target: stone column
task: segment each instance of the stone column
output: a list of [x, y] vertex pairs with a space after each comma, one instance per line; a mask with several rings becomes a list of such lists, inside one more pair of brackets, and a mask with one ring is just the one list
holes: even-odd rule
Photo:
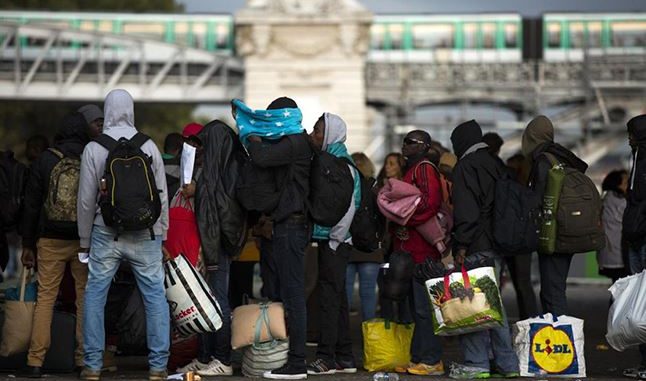
[[296, 100], [304, 114], [304, 127], [310, 130], [322, 112], [327, 111], [340, 115], [348, 125], [347, 145], [351, 152], [364, 149], [372, 141], [367, 117], [364, 68], [366, 55], [369, 45], [369, 30], [372, 19], [372, 14], [353, 0], [248, 0], [246, 7], [235, 15], [237, 54], [245, 59], [245, 102], [253, 108], [264, 108], [274, 99], [281, 96], [288, 96]]

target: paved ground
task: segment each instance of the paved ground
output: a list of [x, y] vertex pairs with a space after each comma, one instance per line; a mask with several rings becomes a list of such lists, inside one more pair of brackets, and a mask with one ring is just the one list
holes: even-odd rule
[[[607, 350], [597, 346], [605, 344], [606, 323], [609, 297], [606, 287], [599, 285], [570, 285], [568, 293], [572, 315], [585, 318], [586, 349], [585, 353], [589, 379], [598, 380], [622, 380], [621, 369], [638, 364], [639, 356], [636, 350], [629, 351], [622, 353], [616, 352], [611, 349]], [[119, 358], [120, 368], [119, 372], [105, 375], [105, 379], [120, 380], [131, 380], [142, 379], [146, 378], [145, 357], [130, 357], [128, 358]], [[455, 339], [445, 339], [445, 361], [459, 361], [460, 357], [458, 348]], [[321, 379], [346, 381], [361, 380], [367, 381], [372, 380], [372, 375], [363, 371], [355, 375], [333, 376], [320, 376]], [[513, 321], [517, 315], [513, 288], [507, 286], [503, 293], [510, 317]], [[352, 319], [355, 347], [355, 355], [359, 361], [362, 353], [358, 318], [355, 314]], [[449, 378], [435, 377], [402, 376], [400, 380], [421, 380], [426, 379], [443, 380]], [[47, 378], [63, 380], [72, 380], [77, 379], [72, 375], [52, 375]], [[248, 379], [241, 377], [217, 378], [235, 381]], [[0, 379], [14, 379], [12, 375], [0, 374]], [[308, 354], [311, 358], [314, 354], [315, 348], [308, 348]], [[235, 371], [238, 376], [240, 371]]]

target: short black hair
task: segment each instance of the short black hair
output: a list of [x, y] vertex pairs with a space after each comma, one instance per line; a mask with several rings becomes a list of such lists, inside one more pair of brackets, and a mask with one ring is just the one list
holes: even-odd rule
[[493, 132], [490, 132], [483, 135], [482, 140], [485, 143], [489, 146], [489, 152], [493, 154], [497, 154], [500, 150], [503, 144], [504, 144], [504, 140], [497, 133]]
[[619, 189], [619, 185], [621, 184], [623, 176], [628, 176], [628, 171], [622, 169], [618, 170], [614, 170], [607, 174], [602, 183], [602, 191], [614, 191], [620, 193], [624, 193]]
[[37, 148], [43, 151], [47, 150], [49, 148], [50, 142], [49, 144], [49, 139], [45, 136], [41, 134], [31, 136], [26, 142], [26, 145], [27, 149], [33, 148]]
[[180, 151], [183, 145], [184, 141], [183, 137], [180, 133], [174, 132], [173, 133], [169, 133], [166, 137], [164, 141], [164, 153], [175, 152]]
[[288, 97], [280, 97], [271, 102], [267, 108], [269, 110], [275, 109], [294, 108], [298, 108], [298, 106], [296, 102], [292, 99]]

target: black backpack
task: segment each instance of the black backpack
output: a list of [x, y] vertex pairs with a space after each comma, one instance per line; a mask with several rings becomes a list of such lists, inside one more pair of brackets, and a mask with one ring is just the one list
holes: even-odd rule
[[336, 157], [328, 152], [315, 150], [310, 173], [310, 193], [308, 203], [309, 212], [314, 222], [320, 226], [329, 227], [333, 227], [341, 220], [348, 210], [354, 191], [354, 181], [346, 160]]
[[291, 172], [285, 175], [281, 184], [277, 183], [276, 176], [277, 171], [272, 168], [261, 168], [254, 164], [249, 155], [246, 155], [240, 169], [240, 174], [236, 186], [236, 198], [245, 210], [259, 212], [269, 214], [275, 210], [279, 204], [282, 193], [286, 186], [288, 181], [291, 176]]
[[152, 229], [161, 214], [161, 203], [152, 167], [152, 158], [144, 153], [140, 147], [151, 138], [141, 133], [137, 133], [129, 140], [123, 137], [117, 141], [104, 133], [96, 138], [96, 142], [106, 148], [109, 152], [106, 162], [105, 171], [101, 181], [101, 189], [99, 203], [104, 222], [108, 226], [117, 229], [118, 233], [126, 231], [139, 231], [149, 229], [151, 233], [151, 239], [154, 239], [154, 233]]
[[27, 170], [26, 166], [16, 160], [13, 155], [13, 152], [8, 151], [0, 153], [0, 219], [1, 227], [4, 232], [8, 232], [18, 228], [20, 218], [22, 213], [25, 185], [27, 178]]
[[498, 250], [504, 255], [528, 254], [538, 250], [538, 220], [542, 201], [536, 192], [507, 175], [497, 181], [495, 187], [493, 225], [493, 238]]
[[359, 250], [367, 253], [371, 253], [380, 248], [382, 225], [382, 218], [377, 205], [377, 192], [375, 191], [376, 181], [374, 178], [367, 178], [363, 176], [358, 168], [349, 160], [345, 159], [347, 163], [353, 166], [359, 175], [361, 187], [361, 201], [359, 206], [355, 213], [350, 229], [350, 233], [352, 237], [353, 247]]

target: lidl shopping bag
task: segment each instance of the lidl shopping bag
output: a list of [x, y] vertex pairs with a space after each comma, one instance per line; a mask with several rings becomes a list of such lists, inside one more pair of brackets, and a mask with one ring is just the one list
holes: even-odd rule
[[431, 279], [425, 282], [426, 288], [429, 295], [433, 310], [433, 317], [434, 331], [436, 335], [445, 336], [457, 335], [489, 329], [503, 324], [503, 308], [499, 289], [496, 279], [494, 267], [480, 267], [468, 271], [463, 266], [461, 270], [443, 277]]
[[617, 280], [609, 290], [612, 295], [614, 300], [609, 312], [606, 338], [609, 344], [615, 349], [622, 352], [626, 349], [646, 342], [646, 270], [641, 273]]
[[568, 377], [577, 378], [586, 377], [584, 350], [583, 320], [563, 315], [555, 319], [550, 313], [539, 317], [517, 322], [514, 327], [514, 348], [519, 360], [521, 376], [528, 377]]
[[368, 371], [391, 371], [400, 366], [406, 366], [410, 361], [410, 349], [414, 327], [414, 324], [400, 324], [380, 319], [371, 319], [362, 323], [362, 329], [364, 345], [364, 368]]
[[170, 306], [170, 310], [175, 329], [184, 337], [197, 333], [215, 332], [222, 327], [222, 312], [208, 285], [202, 277], [189, 262], [183, 254], [164, 263], [166, 275], [165, 280], [166, 296]]

